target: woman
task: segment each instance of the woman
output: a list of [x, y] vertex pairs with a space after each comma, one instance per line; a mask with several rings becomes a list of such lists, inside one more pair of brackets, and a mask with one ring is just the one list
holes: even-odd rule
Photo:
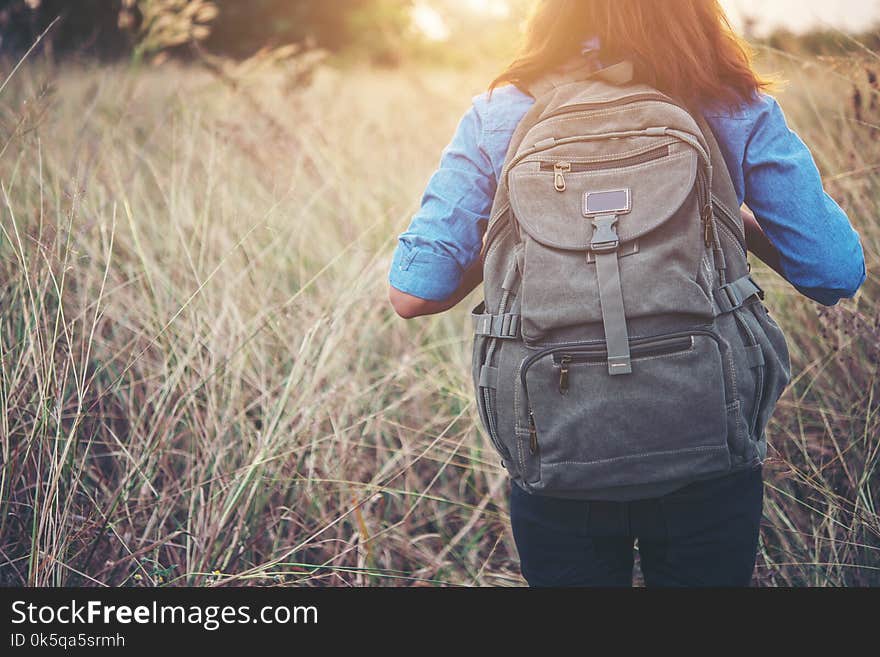
[[[744, 44], [733, 32], [717, 0], [546, 0], [536, 5], [522, 53], [490, 86], [490, 92], [474, 98], [425, 193], [420, 211], [400, 238], [389, 275], [391, 304], [402, 317], [409, 318], [446, 311], [467, 296], [483, 279], [479, 254], [490, 208], [512, 134], [534, 100], [524, 89], [582, 53], [584, 66], [600, 68], [625, 58], [636, 62], [638, 77], [664, 92], [700, 109], [718, 140], [741, 204], [745, 203], [754, 215], [744, 212], [750, 250], [776, 270], [805, 295], [827, 306], [854, 295], [867, 277], [859, 236], [840, 207], [824, 192], [820, 176], [809, 150], [787, 126], [783, 113], [752, 66]], [[749, 585], [754, 567], [763, 501], [761, 468], [686, 485], [660, 498], [615, 501], [583, 501], [532, 495], [512, 485], [510, 503], [512, 527], [525, 578], [531, 586], [572, 585], [589, 586], [632, 585], [633, 545], [637, 542], [647, 585]]]

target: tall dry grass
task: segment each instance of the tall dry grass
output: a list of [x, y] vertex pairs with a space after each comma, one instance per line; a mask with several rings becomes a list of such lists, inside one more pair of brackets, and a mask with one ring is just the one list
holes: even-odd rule
[[[290, 89], [280, 75], [260, 74], [242, 95], [210, 75], [183, 69], [59, 69], [29, 64], [0, 92], [0, 203], [0, 583], [14, 585], [296, 584], [301, 585], [521, 585], [506, 509], [507, 479], [479, 426], [469, 378], [470, 336], [466, 312], [479, 295], [447, 315], [405, 323], [386, 304], [386, 275], [397, 234], [406, 227], [423, 187], [469, 98], [489, 76], [479, 72], [322, 70], [308, 89]], [[789, 334], [797, 378], [770, 427], [767, 503], [756, 582], [768, 585], [851, 585], [880, 583], [880, 518], [878, 514], [878, 312], [874, 277], [857, 300], [823, 312], [762, 269], [773, 313]], [[865, 106], [860, 124], [854, 120], [851, 80], [858, 80], [868, 100], [872, 91], [860, 69], [786, 63], [793, 81], [781, 98], [793, 124], [814, 148], [832, 193], [845, 204], [863, 235], [870, 266], [877, 263], [880, 112]]]

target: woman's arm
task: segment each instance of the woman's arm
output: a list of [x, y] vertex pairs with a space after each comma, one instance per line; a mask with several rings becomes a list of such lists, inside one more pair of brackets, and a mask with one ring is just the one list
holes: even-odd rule
[[779, 253], [775, 246], [769, 240], [752, 213], [746, 209], [742, 209], [741, 214], [744, 225], [748, 251], [753, 253], [762, 261], [769, 266], [775, 271], [784, 277]]
[[427, 184], [420, 207], [406, 231], [400, 234], [389, 274], [389, 300], [397, 313], [406, 319], [443, 312], [456, 305], [480, 283], [483, 273], [478, 265], [483, 235], [496, 188], [495, 173], [489, 156], [483, 147], [483, 118], [474, 103], [463, 116], [449, 145], [444, 149], [439, 166]]
[[400, 234], [389, 273], [389, 300], [397, 313], [407, 318], [438, 313], [450, 309], [466, 297], [482, 280], [480, 253], [497, 186], [497, 180], [514, 131], [522, 118], [535, 101], [532, 97], [511, 85], [496, 89], [491, 95], [484, 93], [474, 97], [471, 106], [462, 118], [450, 143], [443, 151], [439, 167], [428, 182], [421, 205], [406, 231]]
[[441, 301], [428, 300], [400, 291], [392, 285], [389, 289], [389, 301], [398, 315], [406, 319], [410, 319], [444, 312], [455, 306], [466, 297], [482, 282], [483, 276], [482, 260], [478, 257], [476, 261], [464, 272], [458, 287], [448, 299]]
[[[762, 96], [752, 108], [753, 124], [750, 129], [743, 162], [745, 190], [745, 203], [754, 214], [766, 238], [775, 248], [777, 255], [777, 270], [803, 294], [830, 307], [843, 298], [852, 297], [865, 280], [865, 262], [859, 234], [853, 228], [845, 212], [824, 190], [820, 173], [809, 149], [789, 127], [778, 103], [771, 96]], [[751, 236], [755, 243], [754, 249], [759, 258], [766, 249], [762, 237], [752, 229]]]

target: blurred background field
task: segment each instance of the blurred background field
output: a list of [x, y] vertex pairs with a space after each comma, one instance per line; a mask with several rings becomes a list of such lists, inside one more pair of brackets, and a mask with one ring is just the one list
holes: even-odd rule
[[[342, 0], [338, 2], [154, 0], [12, 1], [0, 7], [0, 585], [522, 585], [506, 510], [507, 478], [479, 425], [469, 375], [471, 337], [467, 310], [481, 299], [477, 291], [450, 314], [406, 323], [395, 316], [386, 300], [390, 255], [462, 113], [513, 52], [525, 2]], [[845, 207], [863, 238], [870, 278], [857, 298], [828, 310], [800, 297], [772, 272], [754, 262], [772, 313], [789, 335], [795, 378], [770, 426], [765, 516], [755, 584], [766, 586], [880, 585], [880, 386], [880, 312], [876, 271], [880, 241], [880, 37], [870, 24], [850, 34], [827, 24], [807, 33], [767, 29], [758, 16], [741, 22], [757, 44], [761, 69], [788, 80], [776, 93], [791, 123], [813, 150], [829, 192]]]

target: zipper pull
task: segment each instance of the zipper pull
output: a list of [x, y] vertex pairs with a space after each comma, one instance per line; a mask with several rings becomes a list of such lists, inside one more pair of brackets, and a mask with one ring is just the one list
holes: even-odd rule
[[559, 389], [561, 395], [567, 395], [569, 388], [569, 365], [573, 359], [570, 355], [566, 355], [561, 358], [560, 365], [561, 368], [560, 373]]
[[529, 414], [529, 423], [530, 439], [529, 446], [530, 452], [533, 456], [537, 452], [538, 448], [538, 443], [537, 432], [533, 413], [530, 409]]
[[707, 204], [701, 213], [704, 226], [704, 242], [707, 248], [714, 246], [715, 240], [713, 220], [713, 211], [711, 205]]
[[555, 163], [554, 168], [554, 185], [557, 192], [564, 192], [566, 189], [566, 183], [564, 174], [570, 172], [572, 167], [570, 163], [565, 161]]

